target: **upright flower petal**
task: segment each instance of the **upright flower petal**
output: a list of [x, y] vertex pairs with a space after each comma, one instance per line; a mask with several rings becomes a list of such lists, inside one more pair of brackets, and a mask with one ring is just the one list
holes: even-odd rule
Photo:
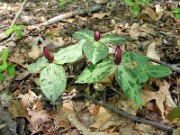
[[101, 36], [100, 35], [100, 31], [98, 30], [97, 29], [94, 33], [94, 39], [95, 41], [99, 41]]
[[54, 60], [54, 57], [50, 54], [48, 48], [46, 47], [44, 47], [43, 50], [44, 55], [51, 64]]
[[121, 63], [122, 57], [122, 51], [120, 46], [118, 45], [117, 44], [115, 51], [115, 57], [114, 61], [116, 65], [119, 65]]

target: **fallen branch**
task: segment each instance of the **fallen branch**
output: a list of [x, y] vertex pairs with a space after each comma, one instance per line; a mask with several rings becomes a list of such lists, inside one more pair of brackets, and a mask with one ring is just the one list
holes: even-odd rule
[[111, 111], [119, 115], [130, 119], [136, 122], [138, 122], [142, 123], [156, 127], [160, 129], [162, 129], [171, 133], [172, 131], [173, 133], [173, 128], [170, 127], [166, 125], [159, 123], [143, 118], [137, 117], [127, 113], [128, 112], [125, 112], [121, 110], [115, 108], [109, 104], [108, 103], [100, 102], [96, 100], [92, 97], [86, 94], [84, 94], [84, 97], [93, 102], [100, 105], [105, 107]]
[[148, 59], [149, 60], [153, 62], [167, 66], [170, 68], [172, 69], [170, 70], [180, 73], [180, 68], [174, 65], [169, 64], [158, 60], [147, 57]]
[[72, 12], [62, 14], [54, 17], [40, 24], [37, 25], [39, 26], [46, 26], [62, 20], [63, 19], [72, 17], [76, 15], [81, 15], [86, 14], [90, 12], [90, 13], [93, 12], [99, 11], [101, 9], [101, 5], [97, 5], [93, 7], [90, 9], [83, 10], [85, 9], [83, 9], [75, 11], [70, 11]]
[[14, 25], [21, 14], [24, 9], [26, 4], [27, 4], [28, 0], [24, 0], [18, 12], [13, 20], [11, 24], [11, 27]]

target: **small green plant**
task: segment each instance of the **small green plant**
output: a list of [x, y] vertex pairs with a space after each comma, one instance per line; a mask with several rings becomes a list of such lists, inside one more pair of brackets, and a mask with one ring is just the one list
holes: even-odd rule
[[12, 77], [15, 75], [15, 66], [13, 64], [9, 64], [9, 66], [7, 62], [8, 54], [8, 48], [6, 48], [6, 49], [2, 51], [1, 59], [0, 72], [0, 83], [6, 78], [5, 71], [7, 71], [8, 75]]
[[33, 73], [39, 71], [40, 71], [40, 86], [42, 91], [49, 100], [53, 103], [55, 103], [55, 102], [60, 95], [64, 92], [66, 85], [67, 79], [65, 71], [62, 65], [65, 63], [71, 63], [81, 58], [82, 54], [82, 44], [85, 42], [83, 41], [82, 41], [77, 44], [62, 49], [52, 55], [49, 52], [48, 48], [45, 47], [43, 48], [44, 56], [39, 59], [38, 60], [36, 63], [31, 64], [28, 66], [28, 70]]
[[[118, 36], [112, 35], [101, 37], [100, 33], [98, 30], [94, 32], [90, 30], [82, 30], [77, 32], [72, 35], [77, 39], [81, 41], [75, 45], [62, 49], [54, 54], [54, 57], [49, 53], [47, 48], [44, 48], [44, 53], [45, 57], [40, 58], [36, 63], [29, 65], [28, 69], [32, 72], [36, 72], [41, 69], [40, 78], [40, 85], [43, 92], [47, 98], [54, 102], [55, 102], [58, 97], [62, 94], [66, 86], [66, 77], [65, 72], [62, 66], [65, 63], [71, 63], [81, 58], [83, 52], [90, 62], [91, 62], [77, 78], [76, 83], [96, 83], [104, 79], [110, 75], [114, 73], [115, 74], [115, 78], [122, 90], [125, 95], [132, 100], [141, 108], [142, 108], [141, 88], [141, 84], [146, 82], [150, 78], [159, 78], [167, 76], [172, 73], [168, 67], [161, 65], [152, 65], [145, 56], [139, 53], [132, 52], [128, 52], [122, 53], [120, 45], [127, 40]], [[115, 51], [114, 56], [108, 55], [109, 51], [108, 44], [115, 45]]]
[[83, 46], [83, 51], [86, 56], [91, 63], [95, 64], [99, 61], [105, 58], [108, 54], [109, 53], [109, 49], [107, 45], [108, 44], [114, 45], [121, 44], [127, 41], [126, 40], [126, 39], [120, 37], [115, 35], [111, 35], [107, 36], [101, 38], [100, 33], [98, 30], [94, 32], [95, 31], [87, 30], [80, 30], [82, 31], [75, 32], [72, 36], [79, 40], [85, 40], [85, 44]]
[[171, 120], [178, 119], [176, 120], [180, 119], [180, 106], [178, 106], [171, 111], [169, 113], [167, 116], [168, 119]]
[[172, 13], [174, 13], [176, 17], [176, 18], [180, 18], [180, 8], [178, 7], [176, 8], [173, 10], [172, 9]]
[[24, 29], [27, 27], [23, 25], [13, 25], [12, 27], [8, 28], [5, 32], [6, 36], [8, 36], [13, 33], [15, 32], [15, 34], [16, 40], [21, 39], [23, 36], [23, 29]]
[[150, 1], [151, 0], [135, 0], [135, 2], [134, 2], [131, 0], [124, 0], [125, 3], [129, 6], [131, 6], [131, 12], [136, 15], [140, 14], [139, 13], [139, 9], [140, 11], [139, 4], [141, 3], [145, 3], [143, 4], [149, 5]]
[[59, 0], [60, 7], [59, 5], [60, 8], [65, 8], [67, 4], [68, 3], [64, 0]]

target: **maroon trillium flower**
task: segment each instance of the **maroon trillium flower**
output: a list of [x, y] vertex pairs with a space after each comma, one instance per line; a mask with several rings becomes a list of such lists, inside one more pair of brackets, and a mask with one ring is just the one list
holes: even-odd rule
[[43, 50], [44, 55], [51, 64], [54, 60], [54, 57], [50, 54], [48, 48], [46, 47], [44, 47]]
[[99, 41], [101, 36], [100, 35], [100, 31], [98, 30], [97, 29], [94, 33], [94, 39], [95, 41]]
[[114, 61], [116, 65], [119, 65], [121, 63], [122, 57], [122, 51], [120, 46], [118, 45], [117, 44], [115, 51], [115, 57]]

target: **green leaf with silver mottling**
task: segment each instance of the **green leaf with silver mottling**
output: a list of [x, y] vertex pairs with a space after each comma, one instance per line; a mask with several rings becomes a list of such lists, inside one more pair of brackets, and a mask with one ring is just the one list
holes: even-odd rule
[[64, 68], [62, 66], [54, 64], [55, 63], [52, 63], [50, 64], [45, 68], [41, 71], [40, 76], [40, 87], [42, 91], [45, 95], [51, 102], [55, 103], [55, 102], [60, 95], [64, 92], [66, 86], [67, 80], [66, 74]]
[[54, 63], [58, 64], [71, 63], [76, 61], [81, 58], [82, 54], [83, 54], [82, 51], [82, 47], [85, 42], [86, 42], [85, 40], [81, 40], [80, 42], [74, 45], [61, 49], [54, 55]]
[[43, 56], [44, 57], [39, 58], [37, 62], [34, 63], [29, 65], [27, 68], [31, 73], [37, 72], [38, 71], [45, 67], [49, 64], [47, 59]]
[[169, 67], [162, 65], [151, 65], [147, 67], [147, 72], [149, 76], [150, 77], [154, 78], [158, 78], [165, 77], [171, 74], [172, 74], [172, 72]]
[[132, 56], [132, 52], [125, 52], [124, 54], [123, 52], [122, 59], [122, 63], [126, 63], [131, 62], [133, 61]]
[[106, 79], [104, 78], [111, 74], [115, 71], [116, 67], [114, 64], [114, 62], [111, 58], [110, 60], [105, 60], [102, 62], [98, 64], [94, 65], [92, 65], [92, 64], [85, 68], [83, 72], [80, 75], [76, 81], [76, 83], [95, 83], [100, 81], [104, 79]]
[[143, 55], [139, 53], [132, 52], [132, 58], [134, 62], [135, 60], [136, 66], [134, 70], [135, 72], [138, 76], [137, 76], [141, 84], [142, 83], [147, 82], [149, 78], [147, 72], [148, 63], [149, 63], [148, 59]]
[[86, 40], [94, 40], [94, 31], [88, 30], [82, 30], [75, 32], [73, 35], [73, 37], [79, 40], [85, 39]]
[[94, 64], [95, 64], [99, 61], [106, 57], [108, 55], [109, 49], [107, 46], [102, 44], [103, 43], [97, 42], [90, 42], [86, 41], [86, 42], [83, 46], [83, 50], [86, 56], [89, 60], [91, 62]]
[[127, 63], [125, 64], [129, 63], [130, 64], [128, 65], [132, 65], [133, 63], [131, 63], [129, 62], [134, 62], [134, 68], [135, 73], [138, 75], [139, 76], [137, 76], [140, 82], [140, 83], [144, 83], [145, 82], [149, 79], [146, 68], [148, 67], [148, 63], [149, 63], [148, 59], [143, 55], [139, 53], [131, 52], [127, 52], [123, 54], [122, 63]]
[[115, 78], [118, 83], [122, 89], [123, 93], [129, 98], [135, 102], [141, 109], [142, 107], [142, 99], [140, 93], [140, 89], [141, 89], [139, 81], [136, 74], [133, 70], [134, 69], [131, 69], [125, 66], [120, 65], [119, 67], [118, 65], [118, 68], [115, 73]]
[[126, 42], [127, 40], [126, 39], [119, 36], [114, 35], [110, 35], [108, 36], [102, 37], [100, 40], [101, 43], [105, 44], [118, 45]]

